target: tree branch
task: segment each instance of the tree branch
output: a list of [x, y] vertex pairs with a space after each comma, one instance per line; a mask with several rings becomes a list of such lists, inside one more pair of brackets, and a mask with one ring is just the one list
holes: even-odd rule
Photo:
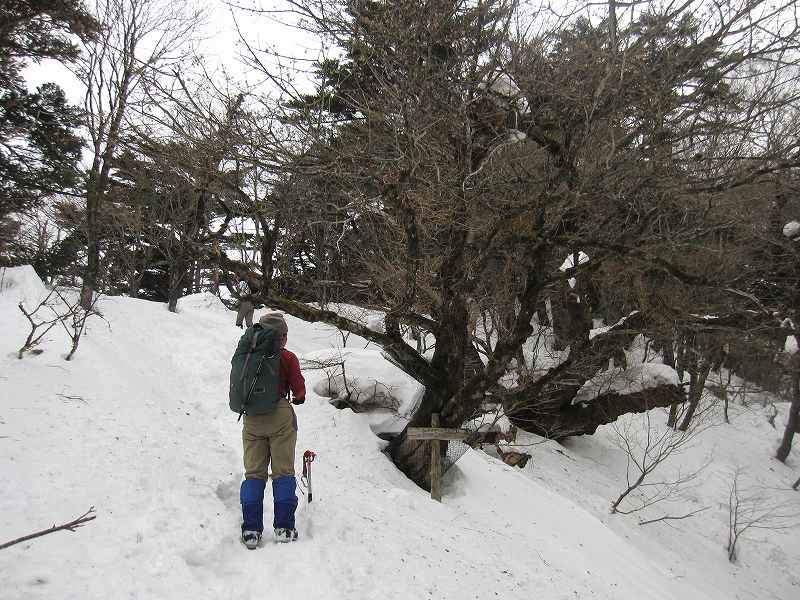
[[684, 403], [686, 398], [682, 388], [675, 385], [661, 385], [628, 394], [623, 394], [613, 391], [599, 396], [587, 403], [571, 404], [566, 407], [559, 408], [551, 403], [538, 403], [535, 399], [516, 408], [510, 409], [507, 414], [512, 423], [524, 430], [556, 440], [575, 435], [594, 434], [600, 425], [612, 423], [619, 417], [628, 413], [642, 413], [657, 407], [667, 407], [675, 403]]
[[659, 518], [648, 520], [638, 522], [639, 526], [654, 523], [669, 520], [680, 520], [688, 518], [706, 510], [709, 507], [704, 507], [681, 516], [676, 516], [666, 515]]
[[280, 310], [308, 322], [323, 322], [360, 336], [381, 346], [399, 365], [405, 371], [425, 386], [436, 387], [439, 378], [428, 362], [399, 336], [374, 331], [365, 325], [344, 317], [333, 311], [317, 309], [303, 303], [295, 301], [270, 291], [265, 292], [255, 291], [260, 289], [260, 277], [246, 264], [231, 259], [221, 253], [216, 254], [206, 251], [209, 259], [230, 272], [235, 273], [240, 280], [245, 280], [254, 292], [252, 296], [255, 301]]
[[74, 520], [58, 526], [54, 525], [50, 528], [31, 534], [15, 539], [0, 545], [0, 550], [4, 549], [16, 544], [32, 539], [52, 533], [56, 531], [65, 530], [73, 532], [78, 528], [84, 525], [90, 521], [96, 518], [94, 507], [90, 507], [90, 509], [82, 515]]

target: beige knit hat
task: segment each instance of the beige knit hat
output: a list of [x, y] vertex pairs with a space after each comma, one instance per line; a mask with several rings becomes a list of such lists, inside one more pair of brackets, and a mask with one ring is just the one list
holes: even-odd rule
[[276, 329], [281, 335], [288, 335], [288, 326], [282, 313], [278, 312], [270, 312], [260, 317], [259, 324], [266, 328]]

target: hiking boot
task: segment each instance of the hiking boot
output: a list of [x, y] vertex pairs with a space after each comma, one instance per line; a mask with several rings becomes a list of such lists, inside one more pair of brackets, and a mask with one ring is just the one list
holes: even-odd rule
[[279, 543], [284, 543], [296, 541], [298, 537], [298, 533], [296, 529], [282, 528], [274, 528], [274, 540]]
[[242, 532], [242, 540], [245, 545], [248, 549], [256, 549], [260, 541], [261, 537], [261, 533], [257, 531], [249, 531], [247, 530]]

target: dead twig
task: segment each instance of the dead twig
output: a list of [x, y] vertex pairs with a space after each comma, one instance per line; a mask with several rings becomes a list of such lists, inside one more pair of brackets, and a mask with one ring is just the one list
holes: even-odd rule
[[88, 404], [88, 401], [82, 397], [78, 396], [72, 396], [59, 393], [57, 393], [56, 396], [67, 400], [75, 400], [85, 403], [83, 404]]
[[703, 507], [703, 508], [696, 510], [684, 515], [680, 516], [665, 515], [665, 516], [655, 519], [641, 521], [637, 524], [644, 525], [663, 521], [670, 520], [680, 520], [684, 519], [689, 518], [701, 512], [705, 511], [709, 507]]
[[4, 544], [0, 545], [0, 550], [4, 549], [16, 544], [61, 530], [65, 530], [73, 532], [78, 528], [84, 525], [88, 522], [96, 518], [95, 510], [92, 505], [88, 511], [76, 519], [67, 523], [58, 526], [54, 525], [50, 528], [12, 540]]

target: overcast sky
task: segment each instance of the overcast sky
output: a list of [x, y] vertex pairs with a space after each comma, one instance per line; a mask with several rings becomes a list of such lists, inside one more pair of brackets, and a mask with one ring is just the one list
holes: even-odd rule
[[[237, 80], [256, 83], [257, 79], [247, 72], [239, 57], [246, 50], [239, 38], [236, 23], [254, 48], [276, 47], [282, 54], [316, 60], [320, 55], [319, 46], [311, 36], [293, 27], [279, 24], [275, 19], [257, 15], [242, 9], [235, 10], [221, 0], [208, 0], [202, 3], [209, 13], [202, 31], [198, 32], [199, 42], [199, 52], [204, 58], [208, 72], [224, 71]], [[43, 83], [52, 82], [62, 86], [71, 104], [83, 105], [85, 87], [65, 66], [54, 60], [47, 60], [37, 64], [30, 64], [23, 73], [29, 89], [34, 89]], [[281, 0], [241, 0], [238, 6], [253, 7], [266, 3], [273, 9]], [[168, 3], [172, 0], [161, 0]]]

